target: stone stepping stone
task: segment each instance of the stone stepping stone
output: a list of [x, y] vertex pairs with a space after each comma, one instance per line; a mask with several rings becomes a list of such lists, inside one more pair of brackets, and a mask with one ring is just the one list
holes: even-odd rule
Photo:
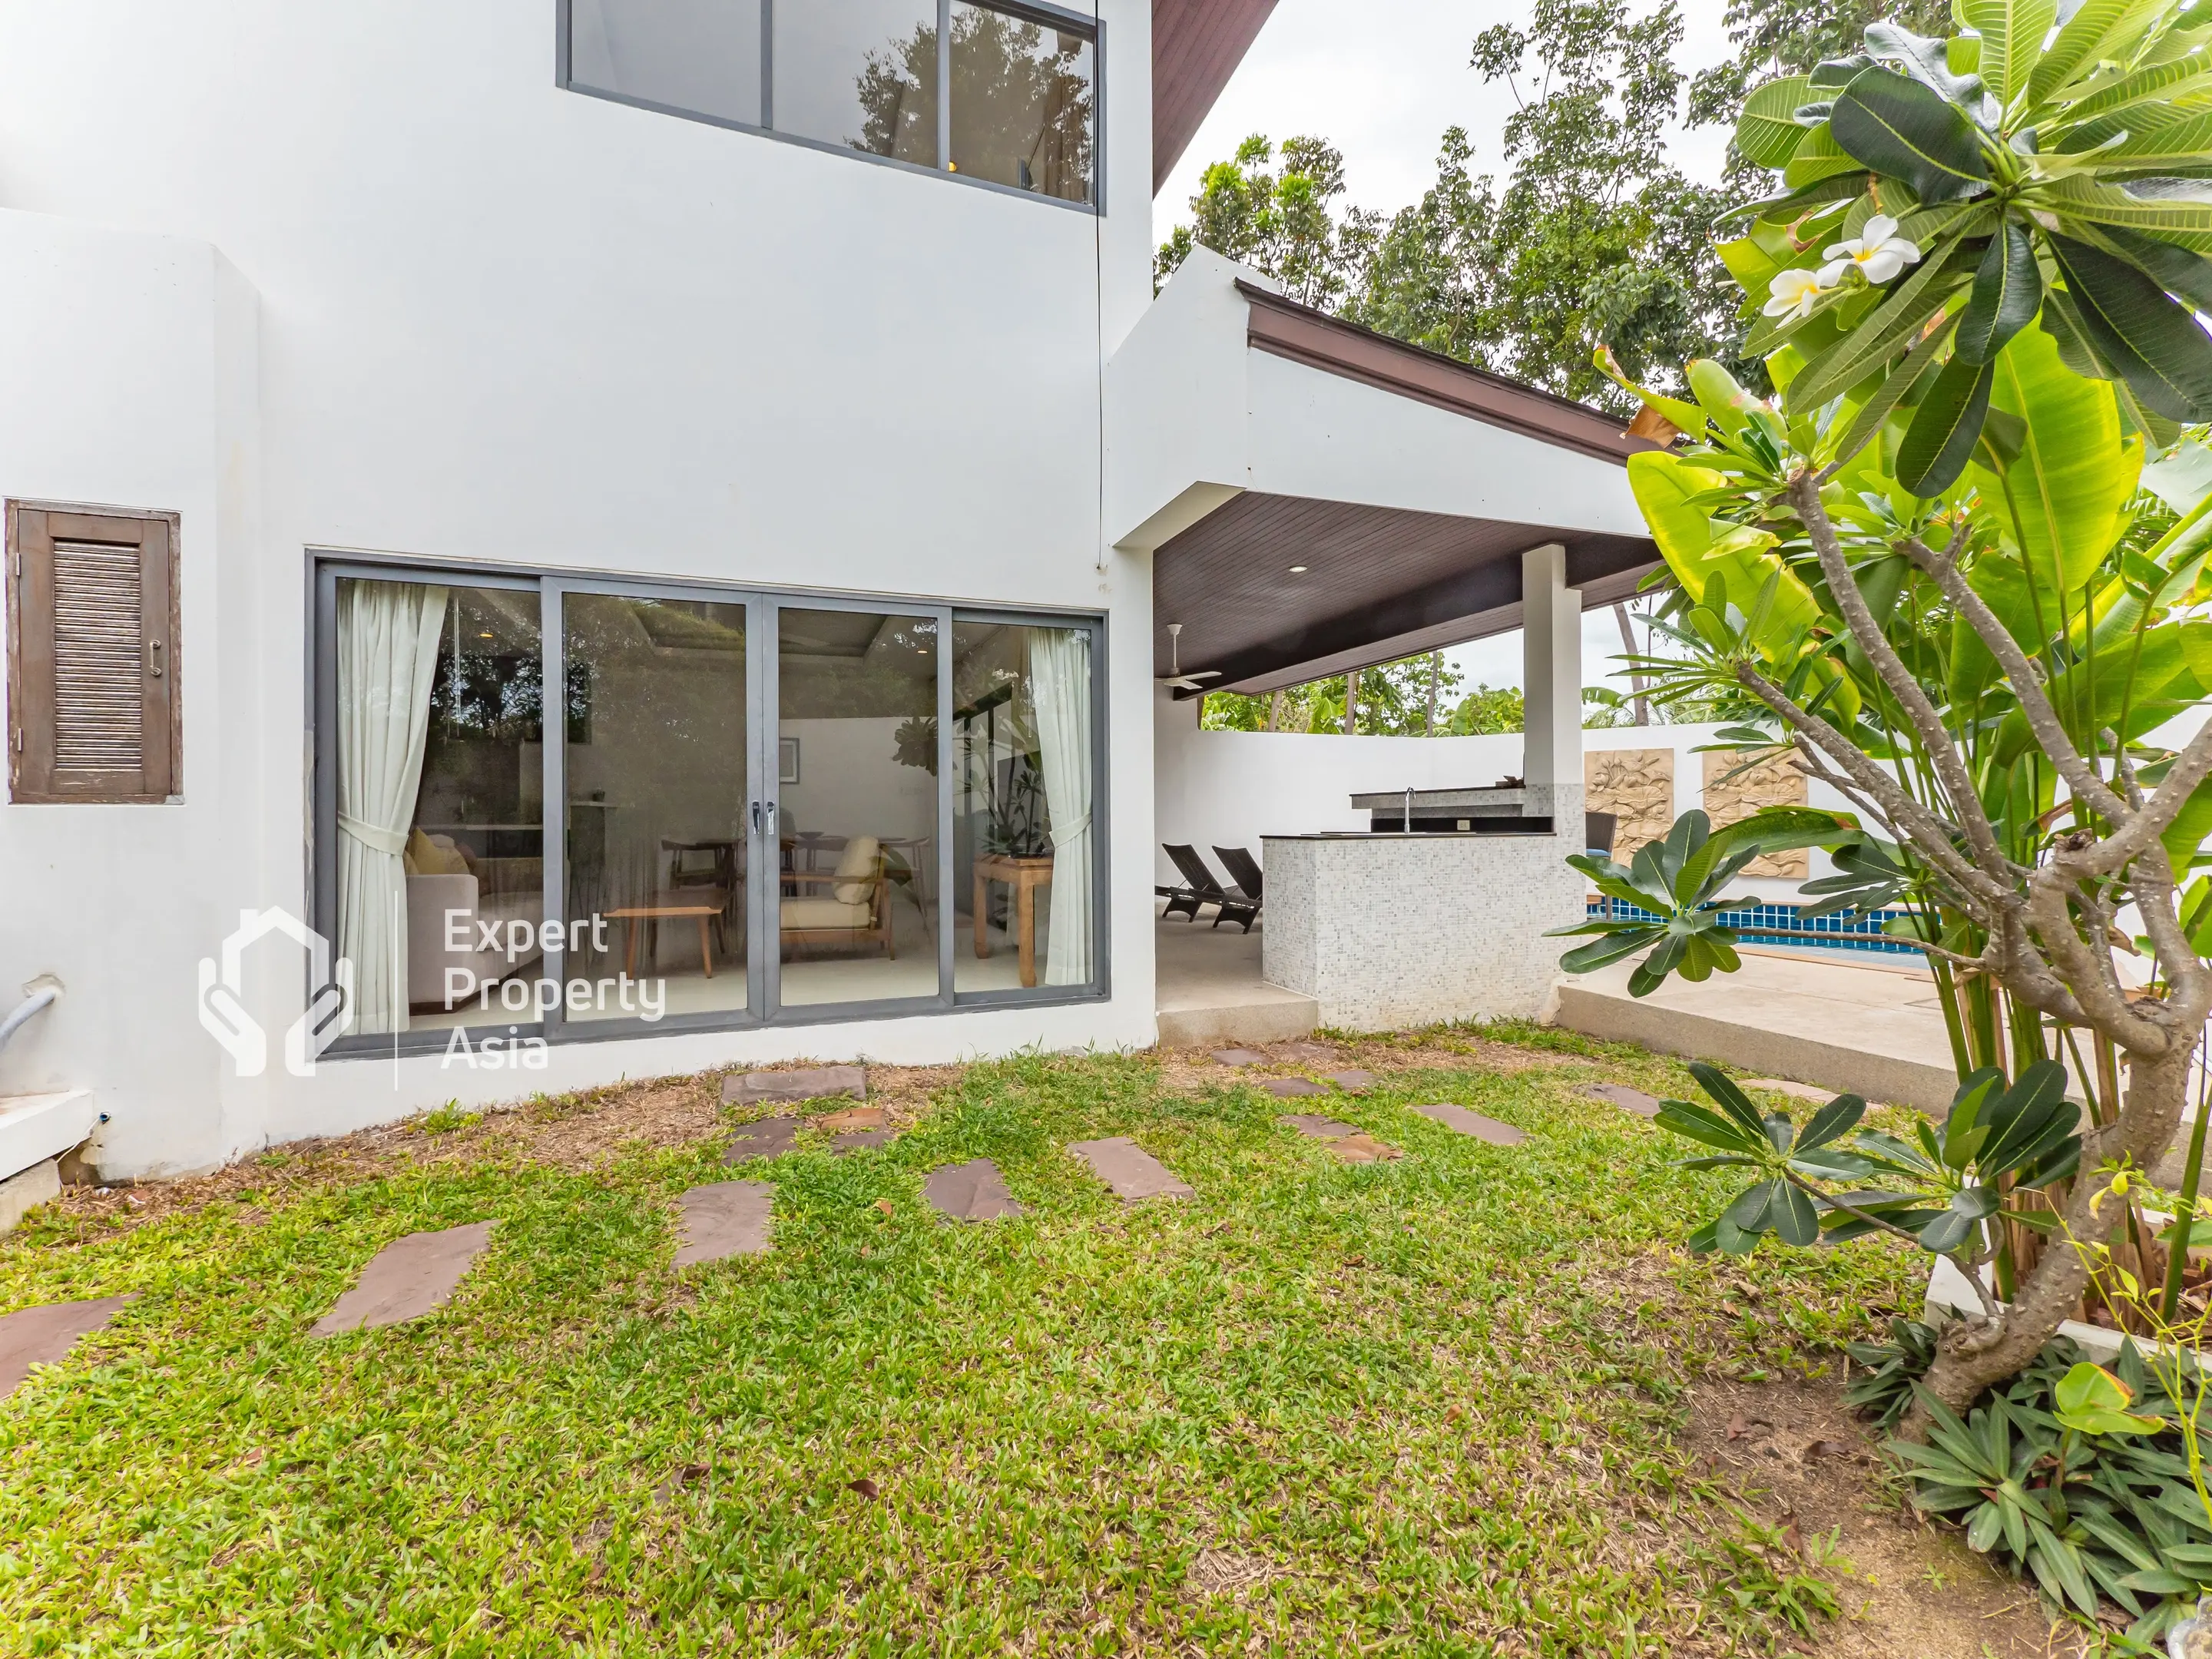
[[1338, 1139], [1361, 1133], [1355, 1127], [1325, 1116], [1306, 1114], [1279, 1115], [1277, 1122], [1306, 1137], [1327, 1140]]
[[691, 1188], [681, 1196], [680, 1243], [672, 1261], [678, 1267], [709, 1263], [732, 1256], [763, 1254], [769, 1249], [775, 1186], [764, 1181], [732, 1181]]
[[1194, 1197], [1194, 1190], [1127, 1137], [1117, 1137], [1071, 1144], [1067, 1151], [1084, 1162], [1123, 1200], [1133, 1201], [1157, 1196]]
[[1249, 1048], [1232, 1047], [1212, 1051], [1211, 1057], [1218, 1063], [1233, 1067], [1243, 1067], [1266, 1063], [1267, 1057], [1264, 1054]]
[[785, 1104], [842, 1096], [866, 1099], [866, 1075], [864, 1066], [842, 1066], [782, 1071], [757, 1071], [724, 1079], [722, 1099], [725, 1103], [739, 1105]]
[[1267, 1091], [1279, 1097], [1287, 1098], [1328, 1095], [1332, 1091], [1323, 1085], [1307, 1079], [1293, 1078], [1267, 1079], [1261, 1085]]
[[834, 1112], [813, 1120], [811, 1127], [831, 1134], [843, 1134], [851, 1132], [884, 1128], [889, 1121], [885, 1108], [860, 1106]]
[[1352, 1164], [1364, 1164], [1401, 1158], [1404, 1155], [1400, 1149], [1378, 1141], [1362, 1131], [1332, 1142], [1330, 1151], [1342, 1161]]
[[1009, 1194], [994, 1162], [985, 1158], [961, 1164], [941, 1167], [930, 1172], [925, 1181], [925, 1197], [931, 1206], [950, 1218], [967, 1220], [979, 1220], [1022, 1215], [1024, 1207]]
[[1528, 1139], [1526, 1133], [1514, 1127], [1487, 1118], [1455, 1104], [1437, 1103], [1413, 1107], [1413, 1111], [1463, 1134], [1474, 1137], [1494, 1146], [1509, 1146], [1521, 1144]]
[[1338, 1052], [1328, 1045], [1302, 1040], [1282, 1044], [1279, 1051], [1284, 1059], [1300, 1064], [1328, 1064], [1336, 1062], [1340, 1058]]
[[780, 1157], [792, 1150], [802, 1121], [793, 1117], [779, 1116], [757, 1121], [739, 1127], [732, 1138], [724, 1161], [733, 1165], [754, 1159]]
[[1586, 1086], [1583, 1091], [1585, 1095], [1609, 1102], [1638, 1115], [1648, 1118], [1656, 1117], [1662, 1104], [1658, 1098], [1645, 1092], [1626, 1085], [1597, 1084]]
[[1778, 1079], [1744, 1079], [1740, 1085], [1741, 1088], [1778, 1091], [1796, 1098], [1825, 1105], [1844, 1091], [1825, 1090], [1814, 1085]]
[[1370, 1086], [1376, 1081], [1375, 1074], [1369, 1071], [1357, 1067], [1325, 1074], [1328, 1080], [1346, 1091], [1360, 1091]]
[[411, 1234], [392, 1242], [369, 1261], [357, 1282], [311, 1330], [311, 1336], [325, 1336], [404, 1322], [422, 1316], [445, 1304], [487, 1244], [495, 1222], [487, 1221], [436, 1231]]
[[132, 1297], [120, 1295], [101, 1298], [34, 1306], [0, 1316], [0, 1400], [4, 1400], [25, 1381], [33, 1365], [60, 1364], [82, 1337], [103, 1328]]
[[838, 1135], [830, 1149], [832, 1157], [844, 1157], [856, 1151], [883, 1146], [889, 1144], [896, 1138], [896, 1131], [887, 1128], [853, 1131]]

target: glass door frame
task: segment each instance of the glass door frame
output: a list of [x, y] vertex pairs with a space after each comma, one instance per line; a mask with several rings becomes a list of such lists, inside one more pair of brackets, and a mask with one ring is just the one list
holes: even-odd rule
[[[762, 665], [765, 694], [756, 702], [760, 722], [754, 758], [762, 769], [763, 823], [756, 826], [751, 862], [769, 880], [764, 896], [756, 884], [750, 897], [768, 938], [757, 954], [768, 974], [765, 1019], [781, 1027], [948, 1011], [953, 1007], [952, 793], [950, 785], [954, 606], [942, 604], [884, 598], [777, 593], [762, 597], [770, 621], [756, 658]], [[781, 612], [785, 610], [840, 611], [891, 617], [928, 617], [938, 628], [935, 700], [938, 765], [936, 775], [934, 936], [937, 948], [938, 989], [932, 996], [786, 1006], [781, 1001], [781, 862], [780, 741], [781, 734]]]
[[[562, 922], [562, 938], [544, 949], [539, 975], [563, 989], [544, 1018], [496, 1022], [553, 1044], [841, 1023], [871, 1018], [1107, 1000], [1110, 995], [1111, 905], [1107, 618], [1097, 614], [963, 605], [889, 594], [817, 593], [695, 580], [655, 580], [607, 573], [453, 561], [308, 546], [306, 590], [306, 736], [309, 749], [303, 882], [309, 923], [337, 945], [337, 582], [356, 580], [538, 592], [543, 697], [556, 706], [542, 712], [544, 873], [540, 920]], [[565, 1006], [568, 839], [565, 595], [572, 593], [745, 606], [747, 635], [747, 994], [744, 1007], [643, 1018], [569, 1020]], [[938, 628], [935, 918], [939, 988], [930, 996], [784, 1006], [780, 1005], [780, 805], [774, 768], [780, 732], [779, 612], [785, 608], [933, 617]], [[1094, 939], [1091, 979], [1083, 986], [955, 992], [953, 625], [957, 623], [1085, 629], [1091, 636]], [[445, 1051], [454, 1027], [340, 1036], [323, 1054], [330, 1060], [414, 1057]]]
[[[959, 992], [953, 1000], [962, 1011], [1109, 1000], [1111, 994], [1110, 943], [1112, 930], [1109, 817], [1110, 756], [1109, 749], [1108, 662], [1108, 620], [1100, 615], [959, 605], [952, 607], [954, 623], [1085, 631], [1090, 637], [1092, 801], [1092, 946], [1091, 978], [1085, 985]], [[953, 760], [951, 746], [951, 706], [949, 684], [941, 726], [940, 764], [949, 780]], [[946, 819], [953, 817], [955, 790], [949, 785], [942, 793]]]
[[[559, 687], [562, 705], [561, 742], [544, 744], [544, 789], [549, 809], [558, 803], [557, 836], [549, 823], [545, 861], [544, 914], [564, 923], [562, 943], [544, 952], [548, 972], [563, 987], [563, 995], [547, 1016], [547, 1041], [570, 1043], [755, 1028], [765, 1024], [766, 991], [760, 939], [762, 919], [755, 867], [746, 873], [746, 1000], [743, 1007], [665, 1016], [652, 1022], [641, 1018], [572, 1020], [567, 1017], [565, 961], [568, 915], [567, 871], [569, 805], [566, 794], [568, 662], [565, 603], [568, 595], [742, 605], [745, 611], [746, 750], [744, 798], [750, 807], [762, 799], [763, 767], [760, 717], [763, 686], [762, 640], [765, 621], [773, 616], [774, 602], [752, 591], [698, 584], [586, 577], [550, 573], [541, 579], [541, 629], [546, 684]], [[749, 809], [747, 835], [749, 864], [757, 866], [758, 822]]]
[[[309, 586], [308, 668], [309, 799], [307, 864], [307, 925], [325, 938], [334, 957], [337, 951], [337, 585], [343, 580], [526, 592], [540, 589], [540, 578], [503, 569], [448, 566], [426, 561], [386, 561], [325, 555], [314, 559]], [[381, 1033], [349, 1033], [335, 1039], [322, 1053], [328, 1059], [398, 1058], [446, 1052], [457, 1028], [480, 1040], [483, 1036], [550, 1039], [553, 1024], [532, 1014], [527, 1018]], [[549, 851], [555, 838], [550, 797], [541, 803], [541, 837]]]

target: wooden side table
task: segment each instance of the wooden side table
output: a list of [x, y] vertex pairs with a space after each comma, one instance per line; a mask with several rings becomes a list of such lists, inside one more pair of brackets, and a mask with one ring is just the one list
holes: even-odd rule
[[1052, 880], [1054, 859], [1051, 854], [1027, 857], [982, 854], [974, 860], [974, 949], [978, 959], [986, 959], [991, 955], [988, 937], [988, 883], [1002, 882], [1013, 889], [1020, 984], [1026, 989], [1036, 985], [1035, 890]]
[[604, 913], [609, 920], [623, 920], [625, 923], [624, 971], [635, 978], [640, 922], [655, 923], [661, 919], [696, 918], [704, 975], [710, 980], [714, 975], [709, 939], [709, 924], [722, 913], [720, 905], [696, 903], [679, 892], [656, 894], [650, 903], [612, 909]]

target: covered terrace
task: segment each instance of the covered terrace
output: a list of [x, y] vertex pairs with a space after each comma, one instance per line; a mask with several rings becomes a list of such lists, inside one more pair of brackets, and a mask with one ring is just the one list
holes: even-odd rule
[[[1563, 860], [1583, 847], [1581, 611], [1631, 595], [1657, 558], [1626, 484], [1625, 461], [1646, 441], [1624, 434], [1619, 419], [1343, 322], [1288, 300], [1263, 278], [1201, 248], [1178, 272], [1109, 365], [1107, 507], [1115, 545], [1152, 556], [1156, 675], [1203, 676], [1203, 690], [1257, 693], [1522, 628], [1527, 718], [1516, 791], [1490, 803], [1493, 815], [1433, 830], [1261, 834], [1264, 915], [1251, 939], [1210, 928], [1204, 941], [1163, 931], [1159, 965], [1164, 1039], [1279, 1036], [1296, 1019], [1374, 1029], [1443, 1018], [1538, 1013], [1552, 994], [1558, 946], [1540, 935], [1580, 913], [1583, 883]], [[1156, 791], [1163, 802], [1206, 783], [1182, 770], [1199, 709], [1195, 690], [1163, 685], [1156, 699]], [[1499, 781], [1470, 776], [1435, 781], [1467, 788]], [[1162, 884], [1179, 873], [1158, 854]]]

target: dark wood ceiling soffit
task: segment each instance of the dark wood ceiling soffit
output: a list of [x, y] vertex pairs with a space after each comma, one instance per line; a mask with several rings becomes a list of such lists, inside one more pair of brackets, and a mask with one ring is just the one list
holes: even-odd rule
[[1656, 551], [1644, 538], [1582, 533], [1546, 526], [1253, 493], [1240, 496], [1161, 547], [1154, 562], [1157, 672], [1169, 672], [1167, 623], [1182, 623], [1179, 663], [1184, 672], [1218, 671], [1224, 687], [1519, 605], [1522, 597], [1520, 555], [1553, 540], [1568, 548], [1568, 580], [1577, 587], [1652, 565]]
[[[1517, 598], [1512, 604], [1464, 616], [1407, 634], [1389, 635], [1337, 656], [1316, 658], [1235, 682], [1212, 682], [1206, 690], [1258, 695], [1357, 669], [1367, 668], [1522, 629], [1524, 606]], [[1644, 577], [1657, 567], [1656, 561], [1609, 575], [1576, 580], [1586, 614], [1636, 597]]]
[[1153, 189], [1157, 196], [1275, 6], [1276, 0], [1152, 0]]
[[1241, 280], [1237, 288], [1250, 303], [1248, 338], [1250, 347], [1595, 458], [1624, 464], [1632, 453], [1661, 446], [1626, 434], [1620, 418], [1489, 373], [1449, 357], [1335, 319]]

